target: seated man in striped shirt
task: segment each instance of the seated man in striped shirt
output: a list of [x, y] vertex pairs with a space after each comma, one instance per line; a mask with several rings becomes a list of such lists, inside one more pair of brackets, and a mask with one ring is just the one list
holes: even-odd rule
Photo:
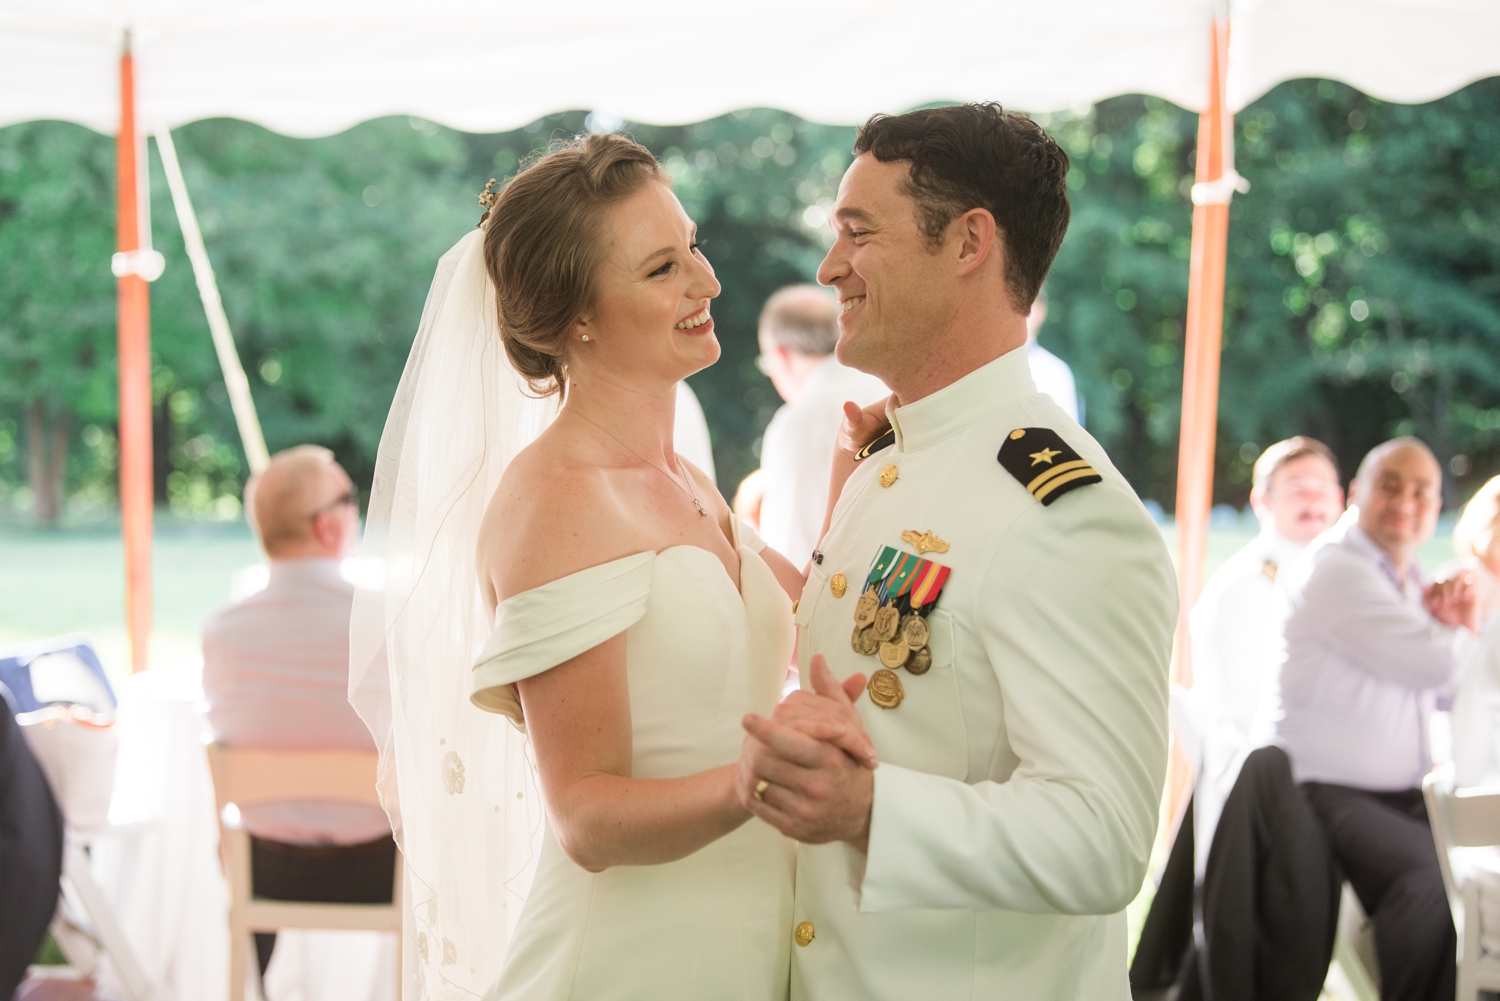
[[[246, 508], [271, 567], [266, 589], [212, 613], [202, 626], [203, 680], [214, 737], [225, 744], [282, 750], [375, 750], [371, 735], [348, 701], [349, 624], [355, 587], [341, 577], [341, 561], [358, 543], [359, 525], [358, 491], [328, 449], [306, 444], [281, 452], [247, 486]], [[361, 804], [287, 801], [245, 806], [241, 820], [251, 835], [254, 894], [272, 899], [360, 903], [390, 902], [396, 850], [386, 815], [380, 808]], [[262, 975], [268, 966], [275, 940], [274, 934], [255, 935]]]

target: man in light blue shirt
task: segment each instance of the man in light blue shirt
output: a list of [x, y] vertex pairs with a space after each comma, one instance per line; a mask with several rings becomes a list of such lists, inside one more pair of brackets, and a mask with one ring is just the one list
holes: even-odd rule
[[1439, 698], [1452, 691], [1478, 619], [1474, 596], [1435, 589], [1425, 583], [1415, 557], [1420, 547], [1432, 536], [1441, 503], [1441, 469], [1427, 446], [1414, 438], [1398, 438], [1376, 447], [1364, 458], [1350, 491], [1355, 505], [1282, 574], [1287, 606], [1277, 739], [1290, 755], [1296, 777], [1325, 830], [1331, 850], [1373, 921], [1384, 1001], [1445, 998], [1454, 993], [1455, 936], [1420, 788], [1431, 761], [1427, 721]]

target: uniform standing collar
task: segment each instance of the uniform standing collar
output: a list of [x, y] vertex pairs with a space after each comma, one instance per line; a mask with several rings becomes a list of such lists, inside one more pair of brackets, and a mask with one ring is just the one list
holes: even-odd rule
[[914, 451], [937, 443], [980, 422], [1024, 397], [1037, 393], [1028, 362], [1026, 347], [1022, 345], [937, 391], [910, 404], [893, 408], [888, 405], [887, 415], [895, 432], [897, 448], [902, 452]]

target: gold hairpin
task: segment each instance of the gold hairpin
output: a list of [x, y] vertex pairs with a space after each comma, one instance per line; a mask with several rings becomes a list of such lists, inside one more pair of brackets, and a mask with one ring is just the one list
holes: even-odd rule
[[478, 203], [487, 209], [493, 205], [498, 198], [498, 193], [492, 192], [492, 188], [496, 183], [496, 178], [491, 177], [487, 183], [483, 191], [478, 197]]

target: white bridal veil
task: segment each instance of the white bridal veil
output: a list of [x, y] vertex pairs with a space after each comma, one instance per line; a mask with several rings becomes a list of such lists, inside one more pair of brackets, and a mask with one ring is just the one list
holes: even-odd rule
[[350, 699], [372, 732], [379, 751], [379, 791], [406, 863], [402, 998], [447, 1001], [481, 996], [495, 978], [530, 883], [542, 827], [541, 801], [526, 760], [525, 738], [504, 717], [479, 711], [469, 703], [470, 666], [493, 625], [481, 599], [474, 559], [481, 518], [508, 462], [540, 433], [556, 413], [556, 401], [531, 398], [505, 356], [496, 319], [494, 291], [483, 264], [483, 232], [476, 229], [440, 259], [416, 337], [380, 442], [362, 554], [386, 561], [384, 590], [362, 589], [356, 595], [351, 626]]

